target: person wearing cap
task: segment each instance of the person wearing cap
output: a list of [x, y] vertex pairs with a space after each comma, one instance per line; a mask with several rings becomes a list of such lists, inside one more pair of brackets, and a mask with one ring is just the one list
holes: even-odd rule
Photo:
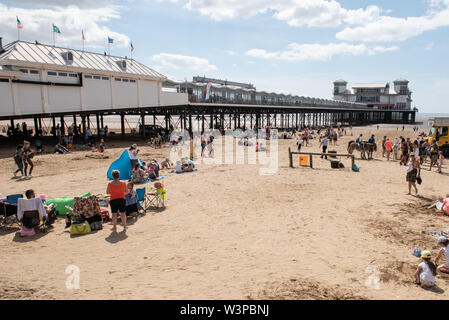
[[438, 264], [438, 262], [443, 255], [445, 259], [445, 263], [438, 266], [437, 270], [444, 273], [449, 273], [449, 239], [448, 239], [444, 236], [440, 236], [438, 239], [438, 244], [441, 248], [437, 255], [435, 259], [435, 264], [439, 265]]
[[429, 250], [424, 250], [421, 254], [421, 258], [423, 261], [419, 264], [417, 269], [414, 275], [415, 279], [415, 283], [419, 285], [423, 288], [432, 288], [435, 284], [435, 279], [437, 268], [434, 262], [431, 261], [431, 254]]

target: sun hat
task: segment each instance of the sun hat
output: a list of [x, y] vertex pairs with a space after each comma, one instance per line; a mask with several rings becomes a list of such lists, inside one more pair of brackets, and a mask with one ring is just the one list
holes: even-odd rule
[[437, 241], [439, 243], [443, 243], [448, 239], [444, 236], [440, 236]]
[[427, 250], [423, 250], [425, 251], [422, 251], [421, 256], [421, 258], [429, 258], [430, 260], [431, 256], [431, 252]]

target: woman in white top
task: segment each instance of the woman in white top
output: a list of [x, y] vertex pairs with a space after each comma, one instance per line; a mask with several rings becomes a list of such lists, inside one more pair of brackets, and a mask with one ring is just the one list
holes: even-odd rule
[[445, 273], [449, 273], [449, 239], [443, 236], [442, 236], [438, 238], [438, 244], [441, 248], [436, 258], [435, 259], [435, 263], [438, 265], [438, 261], [443, 255], [445, 259], [445, 263], [438, 266], [437, 268], [438, 271]]
[[429, 288], [435, 286], [435, 278], [437, 269], [435, 263], [431, 261], [431, 255], [430, 251], [424, 250], [421, 255], [423, 261], [419, 264], [414, 276], [415, 276], [415, 283], [419, 285], [423, 288]]
[[132, 168], [134, 168], [137, 163], [138, 165], [138, 154], [139, 150], [137, 148], [137, 144], [133, 144], [128, 151], [128, 153]]

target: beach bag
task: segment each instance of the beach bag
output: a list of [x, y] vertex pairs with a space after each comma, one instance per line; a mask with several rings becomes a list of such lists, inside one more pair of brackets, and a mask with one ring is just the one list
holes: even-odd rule
[[360, 171], [359, 167], [355, 164], [354, 164], [352, 169], [353, 171], [358, 172]]
[[83, 222], [78, 224], [72, 223], [70, 231], [71, 236], [72, 235], [82, 235], [87, 234], [91, 232], [91, 229], [89, 223], [86, 221]]
[[26, 226], [22, 226], [21, 228], [20, 235], [21, 236], [23, 237], [32, 236], [36, 234], [34, 228], [29, 228], [31, 229], [24, 227]]
[[417, 179], [416, 180], [419, 185], [422, 184], [422, 178], [421, 177], [417, 177]]
[[90, 225], [91, 231], [100, 230], [102, 230], [102, 222], [100, 221], [96, 221], [98, 222], [92, 222]]

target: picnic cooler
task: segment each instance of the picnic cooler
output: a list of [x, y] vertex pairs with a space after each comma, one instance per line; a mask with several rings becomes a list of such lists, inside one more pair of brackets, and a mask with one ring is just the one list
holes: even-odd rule
[[300, 166], [303, 166], [304, 167], [309, 165], [309, 157], [306, 155], [302, 156], [299, 157]]

